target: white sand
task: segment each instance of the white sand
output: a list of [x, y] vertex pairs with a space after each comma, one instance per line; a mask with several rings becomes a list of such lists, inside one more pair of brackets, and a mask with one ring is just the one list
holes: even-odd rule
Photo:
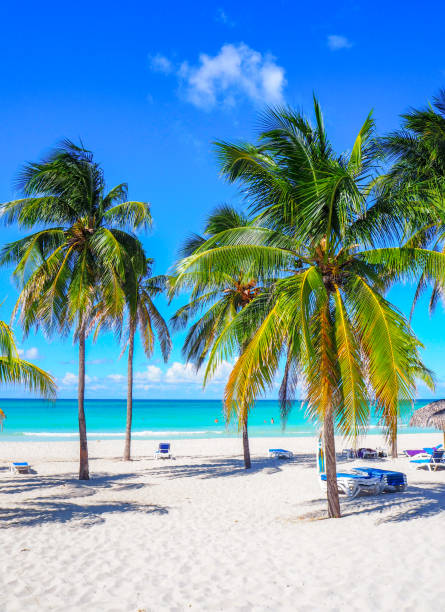
[[[83, 484], [76, 480], [78, 446], [73, 442], [0, 443], [0, 611], [117, 611], [121, 612], [177, 610], [290, 610], [297, 611], [390, 610], [419, 611], [443, 608], [445, 597], [444, 562], [445, 540], [445, 470], [430, 473], [412, 468], [406, 458], [376, 462], [381, 467], [406, 471], [410, 485], [406, 493], [342, 499], [342, 520], [313, 520], [324, 515], [326, 504], [316, 479], [314, 438], [252, 439], [253, 470], [246, 472], [242, 467], [239, 439], [173, 441], [176, 460], [153, 461], [152, 454], [156, 441], [135, 441], [133, 446], [135, 459], [131, 464], [119, 461], [123, 441], [90, 442], [92, 480]], [[400, 435], [400, 448], [415, 448], [440, 442], [441, 435]], [[10, 477], [5, 468], [9, 459], [30, 461], [36, 474]], [[283, 445], [297, 453], [293, 462], [266, 459], [268, 447]], [[372, 435], [365, 445], [378, 445], [379, 439]], [[349, 462], [351, 467], [371, 462]]]

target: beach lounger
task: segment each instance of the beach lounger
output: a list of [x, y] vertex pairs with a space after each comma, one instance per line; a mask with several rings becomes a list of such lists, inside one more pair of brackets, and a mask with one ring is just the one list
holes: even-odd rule
[[269, 458], [286, 458], [288, 459], [293, 457], [293, 453], [290, 451], [283, 449], [269, 449]]
[[378, 451], [373, 449], [367, 448], [359, 448], [357, 452], [357, 456], [358, 458], [369, 459], [376, 459], [378, 456]]
[[[344, 494], [351, 498], [353, 498], [361, 493], [380, 493], [380, 477], [351, 472], [341, 472], [336, 474], [337, 478], [337, 485], [339, 492]], [[325, 471], [324, 452], [320, 438], [317, 453], [317, 464], [320, 483], [322, 490], [326, 490], [327, 477]]]
[[[380, 492], [380, 479], [372, 476], [368, 476], [364, 474], [350, 473], [337, 473], [337, 485], [339, 492], [344, 494], [351, 498], [356, 496], [361, 493], [375, 494]], [[320, 475], [320, 483], [323, 491], [326, 489], [327, 478], [325, 472]]]
[[170, 449], [170, 443], [159, 443], [159, 448], [155, 451], [154, 455], [155, 459], [164, 458], [172, 458], [172, 455]]
[[427, 453], [432, 454], [442, 448], [442, 444], [440, 444], [434, 447], [426, 447], [422, 450]]
[[380, 478], [380, 492], [392, 492], [405, 491], [407, 487], [407, 478], [405, 474], [400, 472], [379, 469], [372, 467], [359, 467], [352, 470], [357, 473], [364, 473], [370, 476], [374, 476]]
[[368, 459], [387, 458], [387, 452], [383, 448], [379, 447], [375, 449], [362, 448], [358, 449], [347, 448], [342, 450], [342, 458], [351, 459], [361, 458]]
[[439, 449], [443, 446], [440, 444], [435, 447], [426, 447], [422, 449], [411, 449], [403, 450], [403, 453], [408, 457], [413, 457], [419, 454], [423, 454], [425, 453], [429, 454], [433, 454], [434, 451]]
[[414, 464], [418, 467], [422, 467], [424, 466], [428, 467], [429, 471], [436, 471], [438, 467], [442, 466], [445, 467], [445, 450], [434, 450], [432, 454], [427, 452], [418, 454], [413, 457], [410, 461], [410, 463]]
[[25, 474], [29, 473], [30, 469], [30, 465], [26, 462], [11, 462], [9, 467], [11, 472], [17, 474]]

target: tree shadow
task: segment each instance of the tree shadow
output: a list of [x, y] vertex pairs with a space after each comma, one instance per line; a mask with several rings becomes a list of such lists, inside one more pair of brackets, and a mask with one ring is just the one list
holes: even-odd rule
[[[445, 484], [439, 483], [424, 482], [409, 486], [405, 492], [385, 493], [378, 495], [361, 495], [353, 499], [348, 499], [342, 496], [341, 501], [342, 516], [347, 517], [367, 515], [376, 515], [377, 519], [376, 524], [397, 523], [419, 518], [431, 517], [439, 514], [445, 510]], [[327, 510], [318, 508], [300, 517], [303, 518], [325, 518]], [[326, 505], [326, 500], [319, 498], [305, 503], [310, 506]]]
[[[96, 493], [96, 489], [105, 489], [110, 488], [121, 491], [132, 490], [151, 485], [147, 484], [130, 482], [139, 474], [133, 473], [112, 474], [100, 473], [96, 473], [87, 481], [69, 477], [65, 478], [58, 476], [26, 474], [28, 475], [16, 475], [12, 474], [6, 478], [0, 479], [0, 494], [9, 495], [23, 493], [30, 493], [34, 491], [44, 491], [60, 487], [61, 491], [58, 495], [59, 498], [66, 497], [81, 496], [80, 493], [87, 495]], [[74, 494], [78, 491], [79, 495]]]
[[414, 486], [410, 485], [406, 491], [402, 493], [380, 495], [367, 498], [363, 498], [364, 504], [359, 505], [357, 499], [349, 501], [344, 506], [346, 510], [345, 515], [352, 516], [388, 511], [389, 514], [378, 519], [377, 524], [402, 522], [412, 519], [435, 516], [445, 510], [445, 484], [427, 482], [429, 483], [419, 483]]
[[178, 463], [168, 460], [156, 461], [156, 465], [151, 468], [146, 469], [139, 473], [151, 476], [161, 475], [167, 479], [186, 478], [196, 477], [202, 479], [236, 477], [246, 477], [257, 473], [274, 474], [282, 471], [283, 466], [291, 464], [294, 465], [302, 465], [305, 467], [314, 467], [315, 463], [313, 455], [296, 455], [290, 459], [277, 459], [264, 457], [252, 459], [252, 467], [249, 469], [245, 469], [243, 459], [234, 457], [225, 458], [202, 457], [200, 463]]
[[71, 502], [55, 502], [48, 498], [43, 501], [34, 501], [26, 502], [19, 506], [0, 509], [0, 529], [28, 526], [36, 526], [48, 523], [67, 523], [73, 526], [90, 527], [104, 522], [107, 515], [134, 512], [146, 514], [168, 514], [168, 507], [156, 505], [150, 505], [122, 502], [113, 502], [97, 504], [82, 505]]

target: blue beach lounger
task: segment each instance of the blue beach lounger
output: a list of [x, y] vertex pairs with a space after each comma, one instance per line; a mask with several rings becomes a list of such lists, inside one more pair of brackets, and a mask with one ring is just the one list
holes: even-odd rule
[[374, 476], [380, 478], [380, 492], [392, 492], [405, 491], [407, 487], [407, 478], [405, 474], [400, 472], [380, 469], [372, 467], [359, 467], [352, 470], [357, 473], [364, 473], [370, 476]]
[[440, 450], [441, 450], [442, 444], [440, 444], [434, 447], [426, 447], [423, 449], [426, 453], [433, 454], [435, 451]]
[[427, 466], [430, 471], [436, 471], [437, 468], [441, 466], [445, 467], [445, 450], [434, 450], [432, 454], [428, 453], [420, 453], [414, 456], [410, 461], [410, 463], [414, 464], [418, 467]]
[[442, 446], [442, 444], [440, 444], [434, 447], [426, 447], [422, 449], [412, 449], [414, 450], [408, 449], [403, 451], [403, 452], [407, 457], [411, 458], [419, 454], [423, 454], [426, 453], [431, 455], [436, 450], [440, 449]]
[[275, 448], [273, 449], [269, 449], [269, 457], [272, 458], [292, 458], [294, 454], [290, 451], [283, 449], [279, 449]]
[[[357, 473], [352, 472], [348, 473], [336, 473], [337, 479], [337, 484], [339, 492], [344, 494], [351, 498], [363, 492], [370, 493], [380, 493], [380, 477]], [[319, 441], [317, 455], [317, 464], [321, 488], [325, 491], [327, 478], [325, 471], [324, 452], [320, 437]]]
[[11, 462], [9, 468], [10, 466], [10, 471], [13, 473], [19, 474], [24, 474], [29, 473], [30, 467], [30, 465], [26, 462]]
[[158, 451], [157, 449], [154, 454], [155, 458], [155, 459], [164, 458], [170, 458], [172, 457], [170, 449], [170, 443], [159, 443]]

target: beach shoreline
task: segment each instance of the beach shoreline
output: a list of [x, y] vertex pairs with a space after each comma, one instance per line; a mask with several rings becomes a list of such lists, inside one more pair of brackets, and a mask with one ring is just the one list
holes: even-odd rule
[[[153, 460], [158, 441], [133, 441], [133, 462], [122, 462], [123, 441], [93, 441], [89, 444], [91, 481], [77, 481], [78, 444], [74, 442], [5, 442], [0, 445], [0, 610], [7, 612], [30, 609], [78, 612], [127, 612], [169, 610], [330, 610], [391, 610], [398, 607], [403, 593], [404, 610], [425, 609], [445, 598], [445, 588], [437, 567], [441, 565], [445, 495], [445, 470], [434, 472], [416, 470], [406, 457], [374, 461], [372, 465], [406, 472], [409, 486], [405, 493], [342, 499], [342, 520], [324, 520], [327, 504], [318, 482], [315, 464], [316, 437], [286, 439], [284, 447], [296, 453], [292, 462], [267, 458], [268, 447], [283, 446], [283, 438], [251, 438], [252, 470], [243, 470], [241, 439], [177, 440], [171, 443], [175, 460]], [[406, 434], [399, 436], [399, 448], [417, 448], [442, 442], [441, 432], [434, 434]], [[11, 475], [7, 469], [9, 460], [28, 460], [35, 472], [29, 475]], [[344, 471], [371, 461], [339, 461], [338, 468]], [[365, 447], [378, 441], [374, 435], [361, 441]], [[416, 564], [404, 562], [414, 552]], [[337, 440], [337, 452], [347, 445]]]
[[[54, 457], [68, 461], [77, 460], [79, 444], [78, 440], [34, 440], [31, 436], [19, 441], [0, 439], [0, 462], [8, 462], [13, 458], [27, 454], [32, 459], [46, 461]], [[241, 436], [221, 436], [172, 439], [172, 448], [176, 455], [210, 456], [215, 455], [242, 456]], [[295, 452], [315, 453], [319, 438], [314, 435], [292, 436], [249, 436], [252, 456], [266, 456], [269, 448], [285, 446]], [[88, 439], [89, 456], [91, 460], [112, 457], [119, 458], [124, 445], [124, 439], [105, 439], [95, 438], [93, 432]], [[413, 448], [420, 444], [420, 448], [443, 443], [443, 434], [439, 431], [435, 433], [410, 433], [398, 435], [399, 454], [404, 448]], [[160, 441], [170, 441], [167, 434], [162, 440], [158, 436], [144, 439], [132, 438], [132, 453], [135, 460], [142, 457], [151, 458]], [[356, 447], [387, 447], [386, 439], [382, 434], [368, 433], [357, 440]], [[350, 447], [352, 443], [336, 435], [336, 449], [339, 454], [343, 448]]]

